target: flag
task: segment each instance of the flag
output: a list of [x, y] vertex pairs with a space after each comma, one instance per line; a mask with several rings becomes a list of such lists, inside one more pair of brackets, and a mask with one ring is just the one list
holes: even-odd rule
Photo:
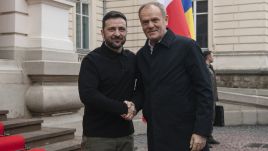
[[185, 36], [190, 38], [195, 39], [194, 28], [193, 18], [192, 7], [192, 0], [158, 0], [159, 2], [165, 6], [168, 17], [168, 27], [177, 34], [180, 35]]

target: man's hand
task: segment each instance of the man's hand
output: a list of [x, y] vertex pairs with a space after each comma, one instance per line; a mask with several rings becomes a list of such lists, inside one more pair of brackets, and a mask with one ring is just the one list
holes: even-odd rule
[[191, 138], [190, 145], [190, 147], [191, 151], [199, 151], [203, 149], [205, 147], [206, 143], [206, 138], [202, 136], [195, 134], [193, 134]]
[[128, 101], [124, 101], [125, 105], [126, 103], [128, 108], [128, 113], [126, 114], [120, 115], [126, 120], [132, 120], [133, 118], [136, 114], [135, 104], [132, 102]]

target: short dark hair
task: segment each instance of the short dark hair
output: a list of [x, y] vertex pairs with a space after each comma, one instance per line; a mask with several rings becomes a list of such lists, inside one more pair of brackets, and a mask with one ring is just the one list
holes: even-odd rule
[[211, 51], [207, 50], [208, 51], [204, 51], [203, 54], [204, 58], [205, 58], [212, 53]]
[[147, 3], [146, 3], [141, 6], [140, 7], [138, 13], [138, 14], [140, 18], [140, 13], [142, 10], [143, 9], [146, 7], [151, 6], [155, 6], [159, 8], [163, 17], [165, 17], [167, 15], [164, 5], [158, 2], [149, 2]]
[[104, 29], [105, 25], [105, 21], [112, 18], [121, 18], [125, 20], [127, 24], [127, 20], [126, 17], [123, 13], [116, 11], [111, 11], [107, 13], [106, 13], [103, 18], [102, 21], [102, 29]]

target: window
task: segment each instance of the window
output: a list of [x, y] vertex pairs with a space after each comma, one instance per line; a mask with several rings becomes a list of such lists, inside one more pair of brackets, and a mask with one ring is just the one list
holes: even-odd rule
[[76, 2], [76, 48], [79, 49], [89, 49], [89, 9], [88, 11], [89, 7], [88, 0], [80, 0]]
[[199, 44], [202, 49], [207, 49], [208, 47], [208, 0], [193, 0], [193, 11], [195, 27], [196, 35], [196, 40], [198, 44]]

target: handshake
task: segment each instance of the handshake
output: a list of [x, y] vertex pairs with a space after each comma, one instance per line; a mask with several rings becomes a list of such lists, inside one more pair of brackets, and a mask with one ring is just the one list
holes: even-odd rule
[[132, 120], [136, 114], [137, 112], [136, 111], [135, 104], [132, 102], [128, 101], [124, 101], [125, 105], [126, 104], [128, 108], [128, 113], [126, 114], [122, 114], [121, 117], [122, 117], [126, 120]]

